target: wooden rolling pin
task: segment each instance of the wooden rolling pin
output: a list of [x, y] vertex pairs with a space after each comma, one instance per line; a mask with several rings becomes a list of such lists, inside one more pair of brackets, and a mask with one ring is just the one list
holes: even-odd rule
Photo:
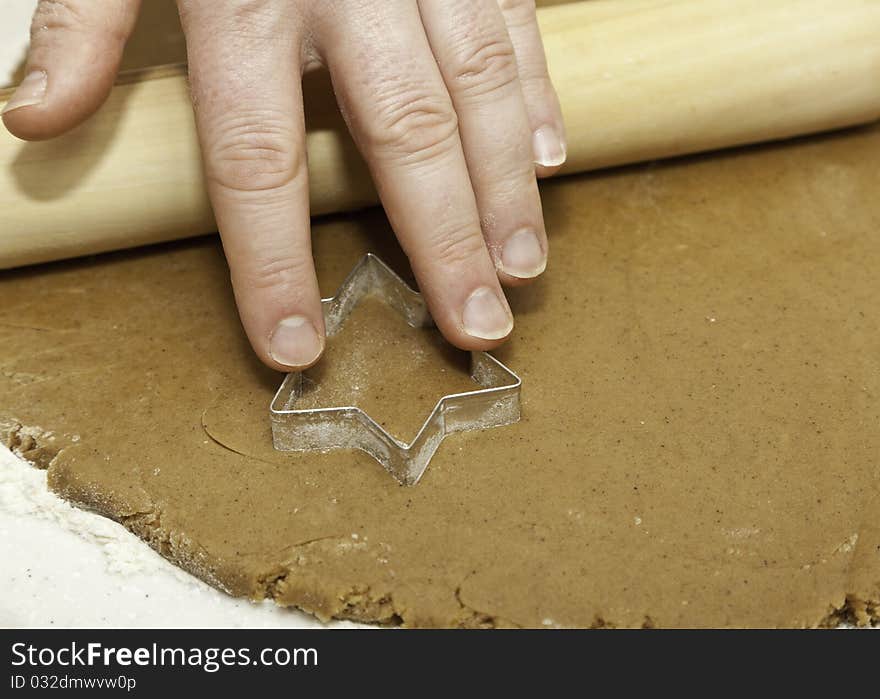
[[[880, 0], [593, 0], [538, 10], [550, 66], [569, 128], [567, 173], [785, 137], [869, 122], [880, 117]], [[0, 268], [134, 246], [210, 232], [216, 228], [206, 196], [184, 67], [172, 67], [125, 75], [97, 116], [69, 135], [50, 142], [25, 144], [0, 128]], [[376, 202], [367, 172], [344, 130], [323, 77], [307, 76], [305, 87], [308, 109], [312, 212], [317, 214], [357, 208]]]

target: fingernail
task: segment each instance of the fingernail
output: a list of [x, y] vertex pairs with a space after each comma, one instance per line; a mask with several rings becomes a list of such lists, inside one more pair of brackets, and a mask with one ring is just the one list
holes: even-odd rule
[[513, 327], [513, 319], [508, 309], [500, 300], [494, 291], [487, 287], [481, 287], [472, 293], [465, 305], [462, 316], [463, 325], [466, 332], [471, 336], [487, 340], [496, 340], [506, 337], [511, 331]]
[[547, 167], [556, 167], [562, 165], [566, 159], [566, 147], [562, 139], [553, 127], [549, 126], [542, 126], [535, 131], [533, 135], [533, 145], [535, 164]]
[[502, 271], [514, 277], [525, 279], [533, 278], [541, 274], [546, 269], [546, 257], [541, 247], [539, 239], [535, 232], [530, 230], [521, 230], [511, 236], [504, 244], [501, 257]]
[[296, 315], [284, 319], [276, 327], [270, 338], [269, 354], [276, 362], [292, 368], [308, 366], [315, 362], [323, 350], [323, 343], [312, 323], [304, 316]]
[[13, 94], [2, 110], [2, 114], [5, 114], [16, 109], [41, 103], [45, 95], [47, 86], [47, 73], [44, 71], [35, 71], [28, 74]]

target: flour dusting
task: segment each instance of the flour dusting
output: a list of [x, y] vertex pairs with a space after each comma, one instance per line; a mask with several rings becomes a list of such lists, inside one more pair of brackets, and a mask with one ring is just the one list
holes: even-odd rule
[[126, 576], [157, 572], [165, 572], [188, 581], [192, 580], [191, 576], [167, 562], [140, 540], [117, 523], [104, 517], [73, 506], [50, 491], [47, 486], [45, 471], [36, 468], [3, 448], [0, 452], [0, 511], [10, 515], [35, 517], [52, 523], [99, 547], [108, 573]]
[[[295, 610], [281, 608], [270, 602], [254, 603], [219, 592], [168, 562], [120, 524], [73, 506], [48, 490], [45, 473], [0, 445], [0, 559], [5, 563], [0, 569], [0, 627], [15, 628], [42, 627], [114, 627], [137, 628], [174, 627], [321, 627], [320, 622]], [[330, 625], [352, 627], [351, 623], [337, 622]]]

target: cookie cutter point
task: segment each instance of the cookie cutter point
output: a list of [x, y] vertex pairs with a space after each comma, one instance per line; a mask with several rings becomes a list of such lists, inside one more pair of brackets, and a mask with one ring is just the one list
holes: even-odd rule
[[[303, 391], [303, 374], [299, 372], [287, 374], [272, 401], [269, 408], [274, 448], [280, 451], [328, 451], [338, 449], [358, 449], [372, 456], [402, 485], [414, 485], [419, 481], [444, 438], [455, 432], [486, 429], [516, 423], [520, 418], [520, 398], [521, 378], [487, 352], [471, 351], [470, 356], [470, 375], [479, 387], [472, 391], [450, 394], [441, 397], [411, 443], [402, 442], [356, 406], [298, 409], [295, 404]], [[414, 290], [376, 255], [369, 253], [358, 262], [333, 297], [321, 300], [327, 333], [330, 337], [337, 332], [362, 298], [372, 292], [399, 313], [411, 327], [433, 327], [433, 322], [421, 294]]]

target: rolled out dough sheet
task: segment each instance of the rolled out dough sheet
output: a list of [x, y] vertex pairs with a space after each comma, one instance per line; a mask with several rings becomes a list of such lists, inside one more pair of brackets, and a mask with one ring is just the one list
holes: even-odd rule
[[[46, 488], [46, 471], [38, 470], [0, 445], [0, 596], [0, 628], [155, 628], [270, 627], [303, 628], [322, 626], [315, 618], [265, 600], [259, 604], [232, 597], [209, 586], [162, 558], [123, 526], [104, 517], [69, 504]], [[333, 622], [333, 626], [356, 626], [350, 622]]]
[[[211, 239], [3, 273], [0, 280], [0, 431], [11, 448], [45, 469], [54, 492], [124, 523], [168, 559], [228, 593], [296, 606], [319, 616], [422, 626], [812, 626], [850, 619], [864, 624], [880, 616], [880, 293], [880, 129], [867, 130], [554, 182], [543, 187], [552, 258], [544, 280], [509, 294], [518, 321], [513, 338], [496, 354], [523, 377], [523, 420], [516, 425], [448, 438], [417, 487], [399, 487], [377, 463], [361, 453], [283, 454], [271, 450], [267, 406], [281, 378], [256, 362], [241, 332], [220, 247]], [[379, 214], [366, 213], [317, 223], [313, 237], [323, 293], [331, 294], [364, 251], [375, 251], [405, 273], [402, 257]], [[437, 377], [411, 389], [445, 391]]]

